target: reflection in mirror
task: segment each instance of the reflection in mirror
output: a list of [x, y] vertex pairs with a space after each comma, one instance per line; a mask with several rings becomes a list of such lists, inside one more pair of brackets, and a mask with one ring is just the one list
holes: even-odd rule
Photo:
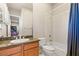
[[2, 37], [6, 37], [10, 36], [9, 31], [9, 29], [8, 31], [10, 24], [10, 23], [9, 19], [10, 21], [9, 16], [8, 9], [6, 4], [4, 3], [0, 3], [0, 39]]
[[33, 36], [33, 32], [31, 31], [33, 31], [33, 27], [31, 26], [33, 26], [32, 21], [33, 17], [32, 19], [33, 15], [32, 12], [33, 14], [33, 8], [31, 7], [33, 7], [32, 3], [27, 3], [29, 4], [25, 3], [6, 3], [8, 4], [3, 3], [5, 4], [0, 4], [0, 37], [3, 37], [1, 36], [5, 37], [18, 36], [26, 36], [24, 37], [29, 36]]
[[1, 28], [1, 23], [0, 25], [0, 30]]
[[2, 21], [3, 23], [2, 16], [2, 9], [0, 7], [0, 38], [2, 35]]
[[10, 16], [11, 23], [10, 30], [11, 36], [15, 37], [16, 36], [25, 37], [29, 36], [33, 37], [33, 33], [32, 30], [33, 32], [33, 28], [32, 25], [33, 27], [32, 21], [33, 17], [32, 19], [33, 15], [33, 13], [32, 15], [33, 11], [32, 4], [30, 3], [26, 4], [28, 3], [7, 3], [8, 8]]
[[10, 15], [11, 23], [11, 36], [18, 36], [19, 34], [19, 16], [14, 15]]
[[0, 36], [1, 38], [1, 32], [2, 28], [1, 27], [2, 27], [0, 22]]

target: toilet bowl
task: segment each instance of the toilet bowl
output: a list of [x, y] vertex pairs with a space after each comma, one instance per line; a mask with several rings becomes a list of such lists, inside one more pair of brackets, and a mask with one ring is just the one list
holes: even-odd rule
[[48, 45], [44, 45], [43, 47], [42, 45], [42, 48], [44, 55], [49, 56], [56, 56], [55, 49], [54, 47]]
[[46, 56], [53, 56], [57, 54], [55, 54], [55, 50], [54, 46], [50, 45], [47, 44], [46, 40], [47, 39], [43, 37], [41, 38], [37, 38], [41, 41], [39, 42], [40, 44], [40, 49], [41, 53], [45, 55]]

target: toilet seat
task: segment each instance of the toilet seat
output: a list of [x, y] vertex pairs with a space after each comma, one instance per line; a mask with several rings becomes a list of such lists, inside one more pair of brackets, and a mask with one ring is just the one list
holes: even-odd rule
[[56, 49], [55, 48], [51, 46], [43, 46], [44, 49], [49, 50], [51, 51], [52, 49], [52, 51]]

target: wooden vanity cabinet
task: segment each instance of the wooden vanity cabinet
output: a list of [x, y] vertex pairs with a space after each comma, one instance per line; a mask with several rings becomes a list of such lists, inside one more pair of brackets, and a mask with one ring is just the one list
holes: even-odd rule
[[36, 42], [31, 42], [18, 45], [8, 46], [9, 47], [0, 48], [0, 56], [38, 56], [39, 54], [39, 41], [34, 41]]

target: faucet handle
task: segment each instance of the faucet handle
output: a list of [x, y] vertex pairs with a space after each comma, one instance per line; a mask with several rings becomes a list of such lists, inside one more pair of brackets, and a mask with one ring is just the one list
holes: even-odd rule
[[23, 35], [23, 40], [25, 38]]
[[19, 39], [21, 39], [21, 36], [19, 36]]
[[14, 39], [17, 39], [17, 36], [13, 36]]
[[15, 38], [16, 39], [18, 39], [17, 35]]

